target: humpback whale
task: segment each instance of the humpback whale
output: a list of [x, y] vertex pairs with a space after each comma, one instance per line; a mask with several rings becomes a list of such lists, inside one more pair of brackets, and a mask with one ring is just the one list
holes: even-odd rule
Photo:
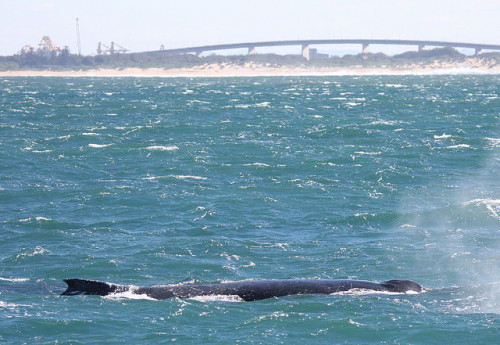
[[329, 294], [357, 289], [373, 290], [375, 292], [390, 292], [405, 293], [426, 291], [421, 285], [411, 280], [391, 280], [379, 283], [375, 282], [356, 280], [322, 280], [302, 279], [280, 280], [259, 280], [223, 283], [216, 284], [156, 285], [145, 287], [139, 287], [127, 285], [120, 285], [99, 281], [80, 279], [64, 279], [68, 286], [62, 295], [98, 295], [103, 296], [127, 292], [139, 295], [144, 295], [157, 300], [161, 300], [173, 297], [182, 298], [188, 298], [204, 296], [238, 296], [245, 301], [254, 301], [269, 298], [300, 294]]

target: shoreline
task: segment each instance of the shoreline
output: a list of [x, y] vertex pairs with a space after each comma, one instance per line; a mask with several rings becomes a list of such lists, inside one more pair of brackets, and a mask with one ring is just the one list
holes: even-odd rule
[[489, 63], [479, 59], [469, 59], [463, 62], [453, 62], [437, 61], [432, 64], [415, 64], [389, 67], [385, 66], [369, 67], [359, 65], [343, 67], [285, 66], [272, 66], [268, 64], [261, 64], [247, 63], [243, 65], [234, 65], [222, 63], [179, 68], [139, 68], [135, 67], [115, 69], [108, 68], [84, 70], [53, 71], [49, 70], [24, 70], [0, 71], [0, 77], [254, 77], [277, 76], [359, 76], [382, 75], [415, 75], [480, 74], [500, 74], [500, 65]]

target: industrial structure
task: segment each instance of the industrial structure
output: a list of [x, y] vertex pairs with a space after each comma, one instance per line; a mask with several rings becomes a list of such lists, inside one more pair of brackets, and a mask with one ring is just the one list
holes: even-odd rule
[[57, 56], [62, 53], [63, 50], [67, 49], [67, 47], [63, 48], [58, 47], [50, 38], [49, 36], [43, 36], [38, 46], [38, 48], [36, 51], [31, 45], [25, 45], [18, 53], [19, 55], [30, 54], [34, 54], [47, 57], [52, 57]]
[[107, 46], [100, 42], [98, 43], [97, 54], [100, 55], [112, 55], [120, 53], [125, 53], [129, 52], [129, 50], [119, 45], [112, 41], [110, 47]]
[[79, 22], [77, 17], [76, 20], [76, 33], [77, 39], [78, 55], [81, 56], [81, 42], [80, 37]]

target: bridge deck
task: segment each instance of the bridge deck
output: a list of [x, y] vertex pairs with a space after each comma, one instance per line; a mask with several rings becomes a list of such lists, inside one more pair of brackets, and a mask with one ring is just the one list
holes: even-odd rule
[[316, 39], [314, 40], [295, 40], [275, 41], [253, 42], [225, 44], [200, 46], [162, 50], [160, 51], [154, 51], [168, 54], [199, 53], [206, 51], [224, 50], [246, 48], [277, 46], [299, 45], [303, 46], [312, 45], [325, 45], [352, 44], [371, 45], [369, 44], [390, 45], [406, 45], [429, 46], [444, 47], [467, 48], [475, 49], [477, 51], [484, 50], [500, 50], [500, 45], [472, 43], [437, 41], [417, 40], [406, 40], [384, 39]]

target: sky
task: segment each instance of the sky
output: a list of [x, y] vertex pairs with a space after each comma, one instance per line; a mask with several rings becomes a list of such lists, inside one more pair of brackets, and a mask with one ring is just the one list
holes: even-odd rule
[[[60, 47], [68, 46], [71, 53], [77, 53], [76, 17], [79, 21], [82, 55], [95, 55], [98, 41], [109, 46], [112, 41], [134, 52], [158, 50], [162, 44], [166, 49], [216, 44], [284, 40], [315, 39], [397, 39], [436, 40], [473, 43], [500, 44], [500, 19], [500, 0], [254, 0], [39, 0], [0, 0], [0, 55], [14, 55], [26, 44], [37, 47], [43, 36], [47, 35]], [[284, 53], [300, 53], [297, 47], [282, 48], [258, 48], [256, 53], [275, 52], [285, 49]], [[360, 47], [318, 47], [320, 51], [335, 54], [336, 50], [343, 49], [344, 53], [355, 49], [360, 53]], [[388, 53], [397, 48], [380, 46], [372, 49]]]

